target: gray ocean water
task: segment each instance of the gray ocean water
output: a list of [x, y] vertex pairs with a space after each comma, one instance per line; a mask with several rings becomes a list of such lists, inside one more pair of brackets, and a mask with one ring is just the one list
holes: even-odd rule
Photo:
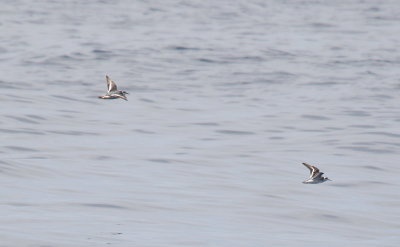
[[[400, 156], [399, 105], [400, 83], [400, 6], [398, 1], [346, 1], [198, 0], [103, 1], [3, 0], [0, 7], [1, 133], [0, 162], [0, 247], [75, 247], [91, 246], [154, 247], [199, 246], [222, 247], [297, 246], [317, 247], [346, 246], [400, 246]], [[120, 89], [129, 91], [128, 100], [103, 100], [96, 98], [106, 92], [106, 73], [114, 80]], [[319, 167], [333, 181], [315, 185], [301, 184], [310, 174], [300, 162], [308, 162]]]

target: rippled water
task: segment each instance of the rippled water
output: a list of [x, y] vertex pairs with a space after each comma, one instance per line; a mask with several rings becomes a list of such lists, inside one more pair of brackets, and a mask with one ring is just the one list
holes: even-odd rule
[[[186, 1], [49, 1], [3, 1], [0, 13], [1, 110], [0, 131], [2, 139], [0, 165], [1, 195], [0, 246], [199, 246], [231, 247], [236, 246], [398, 246], [400, 239], [399, 155], [400, 139], [399, 125], [400, 61], [400, 9], [397, 1]], [[333, 181], [317, 185], [305, 185], [300, 182], [309, 176], [301, 161], [316, 165]], [[105, 74], [117, 82], [119, 89], [129, 91], [128, 101], [98, 99], [106, 90]]]

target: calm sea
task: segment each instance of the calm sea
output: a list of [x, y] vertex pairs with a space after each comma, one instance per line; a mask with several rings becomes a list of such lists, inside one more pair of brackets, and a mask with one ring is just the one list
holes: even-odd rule
[[[196, 0], [104, 1], [2, 0], [0, 10], [0, 87], [1, 91], [0, 146], [0, 247], [85, 247], [89, 246], [148, 247], [251, 247], [280, 246], [335, 247], [339, 246], [398, 247], [400, 242], [400, 130], [400, 107], [400, 6], [398, 1], [350, 1]], [[128, 101], [97, 99], [107, 91], [105, 75], [109, 75], [121, 89], [129, 92]], [[317, 165], [332, 181], [316, 185], [301, 184], [310, 174], [301, 162]]]

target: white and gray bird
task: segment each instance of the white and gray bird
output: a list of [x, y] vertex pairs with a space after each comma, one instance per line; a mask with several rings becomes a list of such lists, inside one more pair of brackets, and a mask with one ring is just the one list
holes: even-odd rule
[[331, 181], [329, 178], [321, 176], [325, 173], [320, 172], [318, 168], [314, 166], [310, 165], [307, 163], [301, 163], [305, 166], [310, 170], [310, 177], [306, 180], [302, 182], [305, 184], [313, 184], [322, 183], [328, 180]]
[[107, 87], [107, 94], [102, 96], [97, 97], [103, 99], [115, 99], [120, 98], [126, 100], [127, 100], [127, 97], [125, 95], [125, 94], [129, 94], [125, 91], [119, 91], [115, 82], [110, 79], [109, 76], [106, 75]]

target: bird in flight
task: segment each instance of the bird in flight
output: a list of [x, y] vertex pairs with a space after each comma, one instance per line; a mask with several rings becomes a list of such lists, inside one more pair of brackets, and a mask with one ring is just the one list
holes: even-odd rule
[[310, 170], [310, 177], [306, 180], [302, 182], [305, 184], [313, 184], [322, 183], [328, 180], [331, 181], [329, 178], [321, 176], [325, 173], [320, 172], [318, 168], [314, 166], [310, 165], [307, 163], [301, 163], [305, 166]]
[[120, 98], [126, 100], [127, 100], [127, 97], [125, 95], [125, 94], [129, 94], [125, 91], [119, 91], [115, 82], [111, 80], [109, 76], [107, 75], [106, 74], [107, 88], [108, 90], [106, 95], [100, 96], [99, 97], [99, 98], [104, 99], [115, 99]]

